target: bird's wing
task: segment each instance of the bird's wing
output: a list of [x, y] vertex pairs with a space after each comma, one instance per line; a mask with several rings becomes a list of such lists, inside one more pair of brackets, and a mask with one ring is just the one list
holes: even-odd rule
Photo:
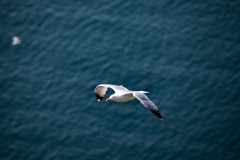
[[129, 91], [128, 89], [122, 86], [115, 85], [109, 84], [101, 84], [97, 86], [94, 91], [95, 93], [95, 95], [98, 100], [98, 101], [102, 101], [103, 98], [108, 88], [108, 87], [114, 90], [116, 94], [117, 92], [121, 93], [124, 93]]
[[152, 101], [150, 101], [146, 95], [142, 93], [138, 92], [133, 92], [134, 97], [136, 98], [147, 108], [154, 114], [162, 120], [163, 120], [163, 118], [160, 112], [159, 111], [159, 110]]

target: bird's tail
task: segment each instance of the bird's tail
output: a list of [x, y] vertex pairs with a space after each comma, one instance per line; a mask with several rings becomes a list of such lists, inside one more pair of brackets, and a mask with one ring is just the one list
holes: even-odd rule
[[148, 93], [150, 92], [142, 91], [138, 91], [141, 93]]

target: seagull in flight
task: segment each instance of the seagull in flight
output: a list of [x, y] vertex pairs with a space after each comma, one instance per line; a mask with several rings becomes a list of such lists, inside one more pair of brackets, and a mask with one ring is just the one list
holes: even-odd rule
[[115, 93], [110, 96], [110, 97], [106, 99], [106, 101], [125, 102], [129, 101], [135, 98], [136, 98], [147, 108], [160, 119], [163, 120], [163, 118], [159, 110], [151, 100], [149, 100], [145, 93], [149, 93], [145, 91], [135, 91], [129, 90], [126, 88], [122, 86], [115, 85], [109, 84], [101, 84], [97, 86], [94, 91], [95, 93], [95, 95], [98, 100], [98, 101], [102, 101], [103, 98], [108, 88], [109, 88], [113, 89]]

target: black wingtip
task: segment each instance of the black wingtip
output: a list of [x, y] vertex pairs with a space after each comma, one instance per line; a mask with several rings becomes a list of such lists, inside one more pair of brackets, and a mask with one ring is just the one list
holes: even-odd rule
[[151, 112], [161, 119], [162, 121], [163, 119], [163, 118], [160, 112], [159, 111], [151, 110]]
[[98, 100], [98, 101], [102, 101], [103, 97], [102, 97], [96, 93], [95, 94], [95, 95]]

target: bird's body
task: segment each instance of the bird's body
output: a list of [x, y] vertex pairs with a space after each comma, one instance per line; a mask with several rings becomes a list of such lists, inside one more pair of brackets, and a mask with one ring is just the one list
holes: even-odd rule
[[95, 91], [96, 99], [97, 97], [98, 101], [102, 101], [103, 98], [106, 92], [108, 87], [114, 90], [116, 92], [110, 96], [106, 101], [110, 101], [121, 102], [126, 102], [136, 98], [147, 108], [158, 117], [161, 119], [163, 119], [163, 118], [157, 107], [155, 106], [153, 102], [149, 100], [145, 93], [149, 93], [145, 91], [135, 91], [129, 90], [126, 88], [122, 86], [120, 86], [109, 84], [101, 84], [96, 87], [94, 93]]
[[133, 95], [134, 94], [129, 93], [131, 94], [122, 94], [124, 95], [116, 94], [112, 96], [115, 97], [111, 99], [112, 101], [119, 102], [126, 102], [131, 100], [135, 98]]

